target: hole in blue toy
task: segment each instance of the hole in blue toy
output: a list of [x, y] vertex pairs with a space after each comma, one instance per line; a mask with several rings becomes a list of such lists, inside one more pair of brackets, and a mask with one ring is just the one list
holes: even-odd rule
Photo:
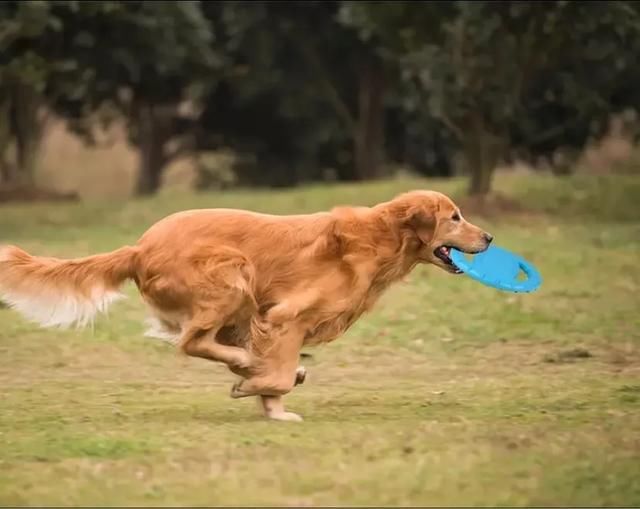
[[528, 278], [526, 273], [521, 269], [520, 270], [517, 275], [516, 278], [517, 281], [520, 282], [526, 281]]

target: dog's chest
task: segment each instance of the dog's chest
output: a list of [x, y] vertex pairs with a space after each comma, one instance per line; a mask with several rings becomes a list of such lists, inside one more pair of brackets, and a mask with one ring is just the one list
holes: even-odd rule
[[338, 306], [336, 306], [336, 301], [328, 302], [325, 309], [319, 309], [317, 316], [322, 317], [313, 326], [309, 328], [305, 336], [304, 344], [310, 346], [333, 341], [339, 337], [345, 332], [365, 313], [369, 311], [373, 307], [388, 285], [384, 285], [372, 284], [366, 291], [355, 294], [351, 294], [340, 300]]

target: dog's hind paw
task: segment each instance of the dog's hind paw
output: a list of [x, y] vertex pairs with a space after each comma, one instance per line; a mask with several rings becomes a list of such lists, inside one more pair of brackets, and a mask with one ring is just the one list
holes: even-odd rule
[[243, 380], [240, 380], [232, 385], [232, 387], [230, 393], [231, 398], [236, 399], [251, 396], [252, 394], [246, 392], [241, 389], [241, 387]]

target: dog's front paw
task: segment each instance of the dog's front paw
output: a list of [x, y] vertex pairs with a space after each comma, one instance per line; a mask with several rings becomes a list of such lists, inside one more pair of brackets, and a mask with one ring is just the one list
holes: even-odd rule
[[303, 384], [306, 378], [307, 373], [306, 368], [302, 367], [304, 366], [299, 366], [296, 370], [296, 372], [295, 385], [299, 385]]
[[298, 422], [303, 422], [303, 418], [299, 415], [295, 413], [291, 412], [284, 411], [282, 412], [270, 412], [266, 413], [266, 417], [270, 419], [279, 421]]

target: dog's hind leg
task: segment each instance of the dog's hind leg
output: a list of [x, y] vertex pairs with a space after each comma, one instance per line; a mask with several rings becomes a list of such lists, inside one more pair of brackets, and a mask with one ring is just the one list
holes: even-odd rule
[[252, 372], [247, 369], [251, 366], [253, 357], [240, 340], [238, 344], [230, 343], [223, 333], [224, 329], [239, 321], [247, 321], [256, 308], [252, 291], [253, 267], [241, 254], [232, 249], [221, 247], [208, 253], [204, 260], [194, 261], [189, 284], [191, 289], [192, 301], [189, 317], [182, 326], [182, 333], [178, 343], [179, 348], [187, 355], [224, 363], [235, 373], [244, 376], [251, 376]]
[[202, 328], [195, 326], [191, 326], [185, 331], [180, 339], [180, 347], [183, 352], [188, 355], [226, 364], [230, 370], [237, 374], [244, 375], [248, 374], [247, 370], [251, 364], [251, 354], [243, 348], [234, 346], [225, 345], [217, 342], [215, 338], [219, 328]]

